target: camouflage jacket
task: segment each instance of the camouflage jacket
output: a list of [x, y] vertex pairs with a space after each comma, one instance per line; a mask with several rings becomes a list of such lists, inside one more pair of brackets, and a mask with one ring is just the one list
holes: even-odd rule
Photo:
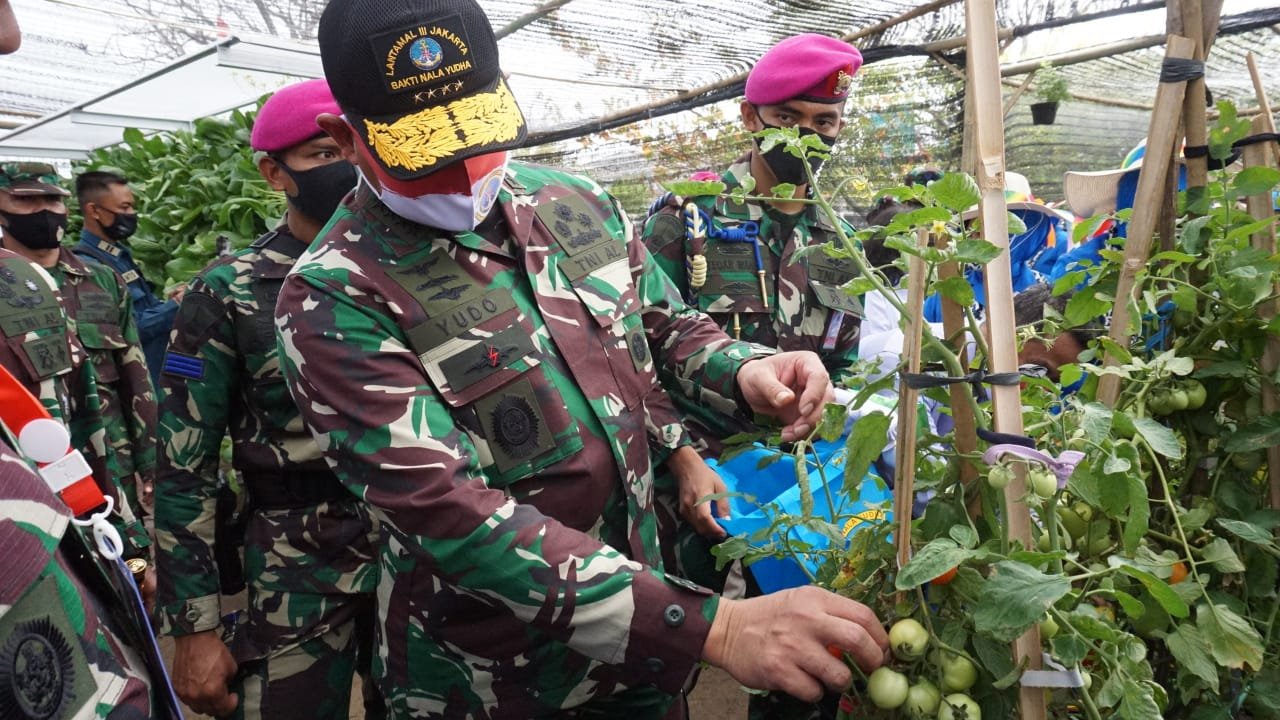
[[142, 555], [150, 544], [146, 531], [127, 496], [109, 468], [111, 453], [107, 445], [100, 395], [93, 366], [86, 361], [86, 353], [64, 311], [66, 303], [50, 273], [23, 257], [0, 248], [0, 332], [4, 337], [0, 352], [0, 364], [18, 379], [31, 394], [39, 399], [52, 416], [67, 423], [73, 447], [81, 451], [91, 466], [100, 489], [116, 501], [112, 522], [130, 546], [126, 550], [126, 556]]
[[[221, 444], [228, 432], [232, 438], [233, 465], [251, 495], [257, 482], [282, 481], [281, 473], [331, 480], [345, 506], [367, 519], [367, 511], [337, 483], [302, 420], [281, 376], [274, 329], [274, 309], [281, 284], [306, 246], [283, 227], [233, 255], [215, 261], [192, 280], [180, 306], [160, 379], [164, 397], [160, 436], [160, 468], [156, 491], [156, 527], [159, 606], [167, 633], [182, 634], [217, 628], [221, 613], [215, 549], [216, 506]], [[294, 511], [282, 513], [275, 524], [286, 523], [277, 536], [294, 536], [297, 544], [331, 545], [310, 564], [296, 551], [293, 572], [309, 576], [293, 583], [282, 577], [275, 578], [282, 592], [305, 589], [334, 595], [373, 591], [376, 574], [366, 538], [348, 553], [349, 537], [329, 537], [347, 523], [326, 522], [327, 508], [305, 514]], [[364, 535], [374, 533], [371, 523]]]
[[57, 418], [66, 419], [70, 406], [68, 382], [74, 372], [79, 372], [83, 362], [83, 350], [70, 332], [57, 285], [44, 269], [16, 253], [0, 248], [0, 335], [4, 336], [0, 348], [0, 365], [8, 371]]
[[164, 684], [152, 682], [164, 668], [151, 669], [141, 658], [150, 656], [144, 647], [149, 629], [119, 610], [125, 602], [110, 575], [112, 569], [90, 550], [89, 539], [70, 523], [70, 512], [48, 487], [4, 442], [0, 442], [0, 548], [0, 559], [0, 665], [0, 704], [4, 717], [163, 718], [172, 717], [158, 696]]
[[136, 504], [135, 472], [149, 477], [154, 473], [157, 411], [155, 394], [139, 340], [131, 302], [122, 278], [110, 268], [94, 262], [86, 262], [64, 247], [60, 250], [58, 264], [49, 271], [59, 285], [67, 312], [75, 327], [75, 334], [86, 351], [94, 369], [109, 449], [109, 467], [116, 479], [125, 486]]
[[[840, 289], [856, 273], [851, 263], [817, 252], [796, 256], [797, 251], [816, 243], [838, 243], [836, 232], [813, 205], [798, 215], [788, 216], [760, 202], [737, 203], [727, 196], [750, 174], [749, 155], [740, 159], [721, 176], [726, 186], [725, 195], [690, 198], [711, 220], [711, 227], [718, 229], [742, 228], [748, 223], [756, 223], [768, 302], [763, 302], [753, 243], [707, 237], [701, 249], [707, 260], [707, 278], [702, 288], [691, 288], [686, 258], [698, 251], [687, 237], [683, 209], [672, 201], [648, 219], [642, 237], [658, 264], [680, 290], [684, 299], [710, 315], [730, 335], [784, 351], [809, 350], [820, 355], [834, 382], [840, 382], [857, 358], [861, 304]], [[708, 432], [705, 408], [680, 402], [676, 401], [696, 435], [718, 455], [720, 444], [713, 433]]]
[[140, 340], [153, 383], [158, 385], [158, 375], [171, 328], [178, 306], [174, 300], [163, 300], [156, 295], [154, 286], [141, 272], [141, 268], [134, 260], [127, 244], [115, 243], [96, 236], [87, 230], [82, 229], [80, 241], [73, 248], [74, 253], [90, 262], [97, 262], [118, 272], [125, 281], [132, 303], [132, 307]]
[[733, 385], [741, 363], [770, 350], [732, 341], [704, 316], [685, 306], [634, 235], [629, 219], [600, 187], [583, 178], [512, 162], [493, 214], [476, 233], [449, 234], [400, 220], [363, 185], [347, 201], [286, 281], [277, 308], [277, 326], [289, 387], [339, 478], [372, 506], [386, 535], [379, 591], [381, 663], [375, 664], [395, 715], [530, 718], [642, 685], [677, 692], [698, 659], [719, 598], [661, 573], [653, 513], [648, 398], [658, 390], [658, 367], [671, 371], [673, 386], [728, 414], [739, 412]]

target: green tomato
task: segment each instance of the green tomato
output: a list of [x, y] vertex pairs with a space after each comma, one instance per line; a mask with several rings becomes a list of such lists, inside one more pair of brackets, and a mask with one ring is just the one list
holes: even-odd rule
[[942, 653], [940, 662], [940, 666], [943, 674], [943, 691], [948, 692], [958, 692], [967, 690], [973, 686], [977, 679], [977, 670], [973, 663], [965, 657], [948, 653]]
[[967, 695], [960, 693], [954, 693], [947, 696], [941, 704], [937, 716], [938, 720], [981, 720], [981, 710], [977, 703]]
[[1231, 455], [1230, 464], [1235, 468], [1242, 471], [1251, 473], [1257, 471], [1261, 466], [1265, 458], [1265, 454], [1261, 451], [1251, 451], [1253, 452], [1238, 453]]
[[1049, 499], [1058, 491], [1057, 477], [1051, 472], [1045, 469], [1037, 467], [1032, 469], [1028, 474], [1028, 483], [1033, 493], [1038, 497], [1042, 499]]
[[928, 646], [929, 636], [927, 630], [916, 620], [908, 618], [900, 620], [893, 625], [888, 634], [890, 645], [894, 655], [899, 659], [908, 662], [917, 660], [924, 656]]
[[1075, 503], [1071, 509], [1075, 514], [1087, 524], [1093, 520], [1094, 516], [1094, 510], [1092, 506], [1082, 501]]
[[1039, 624], [1039, 628], [1042, 641], [1046, 641], [1050, 640], [1057, 635], [1060, 629], [1058, 624], [1052, 616], [1046, 616]]
[[941, 694], [935, 685], [926, 679], [922, 679], [909, 688], [905, 706], [906, 714], [913, 720], [927, 720], [935, 717], [941, 701]]
[[997, 465], [990, 468], [987, 478], [987, 482], [993, 489], [1002, 490], [1008, 486], [1014, 477], [1014, 471], [1008, 465]]
[[1063, 527], [1071, 538], [1077, 539], [1083, 536], [1087, 529], [1087, 522], [1078, 514], [1073, 510], [1069, 508], [1059, 506], [1056, 511], [1059, 519]]
[[1188, 397], [1188, 402], [1187, 409], [1198, 409], [1204, 406], [1207, 399], [1207, 391], [1203, 384], [1196, 380], [1192, 379], [1185, 382], [1184, 387]]
[[886, 667], [880, 667], [872, 673], [868, 680], [868, 694], [873, 704], [882, 709], [891, 709], [898, 708], [906, 702], [909, 690], [909, 683], [905, 675]]
[[1176, 412], [1185, 410], [1189, 407], [1190, 397], [1186, 390], [1180, 388], [1172, 391], [1169, 396], [1169, 407], [1171, 412]]
[[1092, 684], [1092, 680], [1090, 671], [1085, 670], [1080, 671], [1082, 677], [1083, 685], [1083, 689], [1087, 691], [1091, 688]]
[[1172, 399], [1171, 394], [1167, 389], [1162, 388], [1152, 391], [1147, 397], [1147, 407], [1155, 416], [1161, 416], [1169, 414], [1172, 410]]

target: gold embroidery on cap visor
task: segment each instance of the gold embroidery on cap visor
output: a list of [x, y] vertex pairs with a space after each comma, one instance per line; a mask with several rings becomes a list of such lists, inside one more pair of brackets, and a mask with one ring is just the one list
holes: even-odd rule
[[853, 76], [841, 69], [837, 75], [835, 87], [835, 94], [840, 95], [846, 95], [850, 89], [853, 81]]
[[460, 151], [518, 139], [524, 122], [516, 101], [504, 83], [500, 83], [493, 91], [480, 93], [402, 117], [390, 124], [365, 121], [369, 145], [379, 160], [388, 168], [400, 168], [411, 172], [429, 168], [451, 158]]

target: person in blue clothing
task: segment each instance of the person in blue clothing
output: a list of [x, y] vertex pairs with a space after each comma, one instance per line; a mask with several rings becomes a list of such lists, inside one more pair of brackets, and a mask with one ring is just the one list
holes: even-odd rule
[[[1023, 232], [1009, 235], [1010, 258], [1013, 292], [1017, 293], [1039, 282], [1045, 281], [1063, 254], [1070, 248], [1072, 221], [1070, 214], [1053, 209], [1036, 199], [1025, 176], [1015, 172], [1005, 172], [1005, 193], [1008, 210], [1022, 221], [1026, 227]], [[983, 308], [986, 302], [985, 281], [982, 266], [973, 266], [966, 269], [965, 274], [974, 291], [977, 307]], [[925, 319], [930, 322], [942, 322], [941, 297], [936, 294], [926, 299], [924, 310]], [[963, 213], [963, 220], [968, 223], [979, 215], [975, 208]]]
[[157, 384], [170, 332], [182, 293], [182, 287], [168, 300], [157, 297], [153, 286], [143, 275], [126, 242], [138, 228], [134, 194], [123, 176], [107, 171], [88, 171], [76, 177], [76, 192], [83, 217], [83, 228], [79, 242], [72, 251], [86, 259], [99, 262], [119, 272], [127, 282], [140, 339], [153, 384]]

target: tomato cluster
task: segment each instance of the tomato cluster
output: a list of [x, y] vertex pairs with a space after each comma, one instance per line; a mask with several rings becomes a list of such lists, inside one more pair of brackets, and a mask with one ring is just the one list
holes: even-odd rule
[[[895, 710], [914, 720], [981, 720], [981, 712], [977, 703], [965, 693], [977, 682], [978, 668], [966, 657], [946, 651], [928, 653], [930, 636], [926, 628], [913, 618], [898, 620], [889, 630], [890, 649], [902, 670], [886, 665], [870, 674], [867, 683], [867, 695], [873, 705], [884, 710]], [[941, 687], [923, 675], [931, 675], [940, 682]]]
[[1207, 399], [1207, 390], [1199, 381], [1192, 379], [1184, 379], [1170, 386], [1157, 388], [1148, 395], [1147, 406], [1154, 416], [1164, 416], [1185, 410], [1194, 410], [1203, 407]]

